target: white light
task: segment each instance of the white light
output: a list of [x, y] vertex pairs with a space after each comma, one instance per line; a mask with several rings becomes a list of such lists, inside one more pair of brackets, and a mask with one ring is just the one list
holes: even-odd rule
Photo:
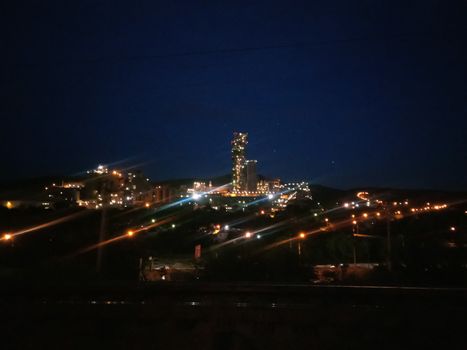
[[230, 229], [229, 225], [225, 225], [224, 229], [227, 231]]
[[194, 193], [192, 197], [194, 200], [199, 200], [201, 197], [201, 195], [197, 193]]
[[268, 200], [269, 198], [270, 200], [274, 198], [275, 197], [271, 194], [269, 194], [268, 196]]

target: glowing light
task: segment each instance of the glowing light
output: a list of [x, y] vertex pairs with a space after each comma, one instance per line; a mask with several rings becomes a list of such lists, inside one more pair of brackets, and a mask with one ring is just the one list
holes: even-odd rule
[[349, 207], [349, 203], [344, 203], [344, 207], [347, 208]]
[[368, 218], [368, 214], [367, 213], [363, 213], [363, 217]]
[[224, 230], [228, 231], [230, 229], [229, 225], [225, 225], [224, 228]]
[[453, 226], [451, 227], [450, 228], [451, 231], [456, 231], [456, 227]]
[[9, 209], [13, 208], [13, 206], [12, 202], [8, 201], [6, 204], [6, 207]]
[[306, 237], [305, 232], [304, 234], [303, 232], [299, 234], [299, 236], [302, 240], [303, 239]]
[[258, 238], [256, 239], [261, 239], [261, 235], [258, 234], [256, 237]]
[[135, 234], [134, 233], [132, 230], [129, 230], [127, 233], [128, 236], [131, 237]]
[[329, 219], [327, 218], [325, 218], [325, 222], [329, 222]]
[[6, 241], [10, 240], [12, 239], [12, 235], [7, 233], [3, 235], [3, 239]]
[[193, 199], [195, 200], [199, 200], [201, 197], [201, 195], [197, 193], [194, 193], [192, 196]]
[[250, 238], [251, 237], [251, 233], [250, 232], [246, 232], [245, 235], [246, 238]]
[[150, 203], [145, 203], [145, 207], [148, 208], [150, 207]]
[[174, 228], [177, 226], [174, 224], [172, 224], [171, 227]]
[[354, 219], [352, 222], [353, 225], [356, 225], [357, 223], [356, 219], [355, 221]]
[[157, 221], [155, 219], [151, 219], [151, 223], [155, 223]]
[[376, 212], [376, 216], [380, 217], [378, 216], [382, 215], [378, 212]]

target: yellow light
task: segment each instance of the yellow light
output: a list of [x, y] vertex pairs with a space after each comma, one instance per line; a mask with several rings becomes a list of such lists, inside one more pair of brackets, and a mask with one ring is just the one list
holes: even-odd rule
[[364, 212], [363, 217], [367, 218], [369, 216], [367, 215], [369, 214], [365, 213]]
[[376, 216], [380, 217], [378, 216], [382, 215], [378, 212], [376, 214]]
[[130, 229], [127, 233], [129, 237], [132, 237], [134, 234], [135, 233], [131, 230]]
[[357, 221], [355, 220], [351, 222], [353, 223], [352, 224], [356, 225], [357, 223]]
[[356, 215], [352, 214], [352, 218], [355, 218], [355, 216]]
[[8, 201], [6, 204], [6, 207], [9, 209], [13, 208], [13, 206], [12, 202]]
[[306, 233], [301, 232], [303, 233], [300, 233], [299, 237], [302, 239], [304, 239], [306, 235], [304, 234]]
[[145, 207], [148, 208], [150, 207], [150, 204], [149, 203], [145, 203]]
[[12, 235], [7, 233], [8, 234], [4, 234], [3, 238], [5, 241], [10, 240], [12, 239]]

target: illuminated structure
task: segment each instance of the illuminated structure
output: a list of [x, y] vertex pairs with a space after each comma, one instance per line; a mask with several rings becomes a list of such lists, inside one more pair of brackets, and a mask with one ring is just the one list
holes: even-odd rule
[[235, 132], [234, 137], [231, 144], [232, 144], [232, 187], [234, 192], [240, 192], [246, 190], [246, 173], [245, 169], [246, 165], [246, 147], [248, 143], [248, 134]]

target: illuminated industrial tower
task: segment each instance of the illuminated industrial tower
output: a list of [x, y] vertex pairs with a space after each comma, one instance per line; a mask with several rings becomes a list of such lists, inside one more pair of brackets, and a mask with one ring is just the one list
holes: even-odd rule
[[246, 163], [246, 147], [248, 143], [248, 134], [235, 132], [234, 137], [232, 141], [232, 183], [233, 191], [236, 192], [244, 191], [246, 188], [246, 173], [245, 169]]

